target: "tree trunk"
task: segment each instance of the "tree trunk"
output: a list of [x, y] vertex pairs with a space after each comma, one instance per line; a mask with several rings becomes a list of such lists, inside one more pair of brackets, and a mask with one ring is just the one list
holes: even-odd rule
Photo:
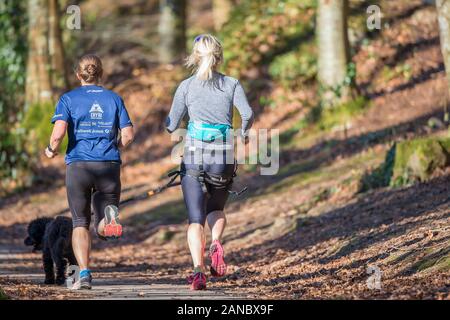
[[51, 68], [48, 44], [49, 28], [49, 11], [48, 0], [29, 0], [28, 7], [29, 26], [28, 37], [29, 48], [27, 66], [26, 91], [26, 105], [29, 106], [33, 104], [44, 102], [51, 101], [52, 97], [52, 89], [50, 73]]
[[450, 1], [446, 0], [436, 0], [436, 4], [438, 13], [438, 18], [440, 33], [441, 49], [443, 56], [447, 77], [448, 86], [450, 91]]
[[53, 89], [55, 91], [65, 91], [68, 87], [67, 71], [65, 63], [65, 57], [60, 26], [60, 17], [58, 1], [56, 0], [49, 0], [49, 51], [51, 67], [51, 73]]
[[186, 51], [186, 37], [185, 33], [186, 27], [186, 0], [160, 0], [160, 17], [158, 31], [160, 38], [158, 52], [160, 63], [171, 63], [183, 57]]
[[213, 13], [214, 27], [216, 31], [220, 31], [222, 27], [229, 19], [230, 12], [232, 8], [233, 4], [231, 0], [213, 0], [212, 4], [213, 6]]
[[347, 100], [350, 94], [350, 88], [344, 84], [347, 73], [347, 68], [350, 61], [349, 44], [347, 30], [347, 18], [348, 0], [318, 0], [317, 28], [318, 46], [318, 78], [323, 91], [322, 96], [322, 101], [325, 106], [331, 106], [339, 104]]

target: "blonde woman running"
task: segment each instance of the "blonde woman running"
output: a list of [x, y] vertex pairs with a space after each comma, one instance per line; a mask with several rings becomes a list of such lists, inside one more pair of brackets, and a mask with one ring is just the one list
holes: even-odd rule
[[206, 289], [206, 270], [204, 261], [205, 241], [204, 226], [207, 220], [211, 233], [212, 241], [209, 252], [211, 261], [210, 270], [212, 276], [224, 276], [226, 272], [226, 267], [221, 239], [226, 225], [226, 217], [223, 210], [227, 200], [236, 168], [234, 159], [233, 134], [232, 126], [233, 106], [237, 108], [241, 116], [241, 134], [244, 138], [253, 121], [253, 112], [249, 105], [243, 89], [238, 80], [220, 73], [217, 70], [223, 60], [223, 49], [218, 39], [211, 35], [205, 34], [195, 37], [192, 53], [187, 59], [186, 66], [194, 70], [194, 75], [181, 82], [176, 91], [171, 109], [166, 122], [167, 130], [171, 133], [177, 129], [186, 113], [189, 117], [188, 131], [185, 141], [185, 148], [181, 167], [182, 171], [182, 190], [189, 217], [189, 224], [187, 236], [194, 269], [193, 274], [188, 279], [192, 289], [199, 290]]

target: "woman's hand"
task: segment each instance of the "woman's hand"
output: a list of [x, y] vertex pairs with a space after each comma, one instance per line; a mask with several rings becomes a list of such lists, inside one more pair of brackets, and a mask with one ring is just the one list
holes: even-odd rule
[[245, 131], [241, 129], [241, 132], [239, 136], [240, 136], [241, 140], [245, 145], [248, 144], [249, 140], [248, 132], [245, 132]]
[[44, 153], [45, 151], [45, 155], [50, 159], [54, 158], [57, 154], [57, 152], [53, 151], [50, 150], [49, 147], [46, 147]]
[[55, 123], [50, 140], [49, 144], [46, 148], [44, 152], [47, 157], [51, 159], [58, 155], [57, 151], [61, 144], [67, 130], [68, 124], [66, 121], [61, 120], [57, 120]]
[[120, 130], [120, 136], [118, 142], [118, 147], [122, 149], [126, 147], [133, 141], [134, 137], [134, 129], [131, 125]]

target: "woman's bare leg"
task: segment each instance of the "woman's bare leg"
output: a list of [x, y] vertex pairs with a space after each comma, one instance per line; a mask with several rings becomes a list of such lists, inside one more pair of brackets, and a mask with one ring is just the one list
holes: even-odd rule
[[218, 240], [220, 243], [225, 228], [226, 226], [226, 217], [223, 211], [214, 211], [210, 213], [209, 213], [207, 217], [208, 224], [210, 228], [211, 231], [212, 241]]
[[194, 268], [200, 268], [205, 273], [204, 261], [205, 239], [204, 228], [201, 224], [197, 223], [191, 223], [188, 228], [187, 235], [188, 239], [188, 243], [192, 258], [193, 262]]

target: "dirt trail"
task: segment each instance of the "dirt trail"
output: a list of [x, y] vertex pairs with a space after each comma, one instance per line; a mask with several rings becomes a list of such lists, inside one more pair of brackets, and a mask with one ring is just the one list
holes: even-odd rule
[[134, 300], [163, 299], [206, 299], [210, 300], [219, 299], [223, 300], [234, 299], [243, 299], [247, 297], [232, 290], [226, 290], [213, 287], [206, 291], [193, 291], [182, 281], [175, 276], [163, 277], [158, 277], [149, 272], [135, 272], [115, 270], [99, 270], [94, 273], [93, 290], [74, 291], [68, 289], [64, 286], [42, 286], [43, 276], [42, 271], [38, 268], [40, 256], [39, 254], [30, 255], [29, 251], [16, 247], [0, 246], [0, 283], [13, 285], [22, 284], [17, 286], [15, 290], [7, 291], [14, 296], [20, 295], [24, 298], [30, 298], [37, 299], [42, 298], [71, 299], [92, 299], [125, 300], [130, 299]]
[[[74, 292], [59, 288], [41, 285], [42, 277], [40, 254], [30, 254], [23, 245], [27, 223], [38, 216], [68, 215], [65, 191], [62, 181], [63, 171], [54, 168], [63, 163], [45, 163], [59, 178], [56, 185], [15, 195], [0, 201], [0, 286], [14, 298], [51, 299], [83, 298], [96, 299], [136, 298], [201, 299], [209, 298], [344, 299], [380, 298], [393, 299], [450, 299], [450, 183], [450, 170], [439, 173], [429, 182], [403, 188], [374, 190], [363, 194], [358, 193], [358, 184], [363, 173], [381, 163], [392, 141], [427, 135], [444, 135], [448, 132], [443, 126], [433, 127], [427, 125], [431, 117], [442, 118], [446, 83], [439, 47], [434, 9], [417, 5], [403, 19], [381, 32], [379, 39], [359, 51], [355, 58], [360, 74], [368, 76], [358, 81], [371, 99], [371, 107], [348, 123], [345, 133], [342, 128], [320, 133], [295, 132], [287, 146], [282, 147], [279, 175], [263, 178], [253, 168], [243, 167], [236, 182], [237, 186], [249, 185], [249, 192], [239, 199], [232, 199], [227, 208], [228, 226], [223, 239], [230, 273], [224, 278], [209, 281], [209, 291], [198, 293], [189, 292], [185, 279], [192, 268], [185, 237], [186, 216], [180, 188], [174, 188], [149, 200], [135, 202], [120, 209], [125, 229], [124, 238], [115, 243], [94, 241], [92, 263], [97, 286], [90, 293]], [[160, 183], [160, 176], [175, 165], [168, 161], [171, 143], [167, 135], [146, 130], [150, 121], [142, 110], [130, 110], [143, 124], [138, 143], [124, 156], [123, 179], [123, 198], [138, 194], [146, 188]], [[266, 110], [255, 126], [265, 127], [267, 119], [288, 119], [285, 128], [291, 127], [290, 109]], [[381, 288], [373, 290], [367, 286], [370, 266], [381, 269]], [[141, 90], [130, 91], [127, 102], [151, 99], [146, 86]], [[393, 76], [385, 70], [408, 64], [410, 74]], [[149, 86], [153, 85], [150, 75], [144, 75]]]
[[[123, 209], [125, 217], [132, 212], [123, 222], [127, 229], [123, 241], [108, 243], [95, 241], [92, 261], [98, 287], [89, 293], [76, 293], [58, 288], [38, 284], [42, 279], [39, 254], [30, 254], [20, 242], [26, 225], [18, 224], [0, 229], [3, 235], [8, 232], [15, 237], [13, 243], [2, 237], [0, 264], [0, 283], [7, 293], [19, 298], [65, 299], [70, 298], [107, 299], [124, 298], [289, 298], [425, 298], [448, 299], [450, 291], [448, 261], [450, 234], [449, 186], [450, 171], [428, 183], [395, 190], [380, 190], [355, 197], [353, 186], [345, 183], [352, 174], [340, 175], [356, 163], [371, 163], [378, 153], [373, 149], [349, 159], [336, 160], [333, 165], [316, 170], [316, 174], [302, 173], [270, 183], [272, 189], [265, 188], [242, 199], [231, 203], [228, 210], [229, 225], [224, 240], [230, 272], [225, 278], [209, 282], [209, 291], [202, 293], [190, 293], [184, 280], [191, 267], [185, 240], [185, 223], [183, 218], [178, 222], [155, 223], [152, 218], [160, 209], [156, 208], [135, 212], [139, 207], [149, 207], [145, 202]], [[366, 286], [368, 266], [378, 266], [383, 272], [381, 290], [371, 290]], [[163, 211], [173, 212], [182, 200], [178, 191], [173, 191], [162, 204]]]

